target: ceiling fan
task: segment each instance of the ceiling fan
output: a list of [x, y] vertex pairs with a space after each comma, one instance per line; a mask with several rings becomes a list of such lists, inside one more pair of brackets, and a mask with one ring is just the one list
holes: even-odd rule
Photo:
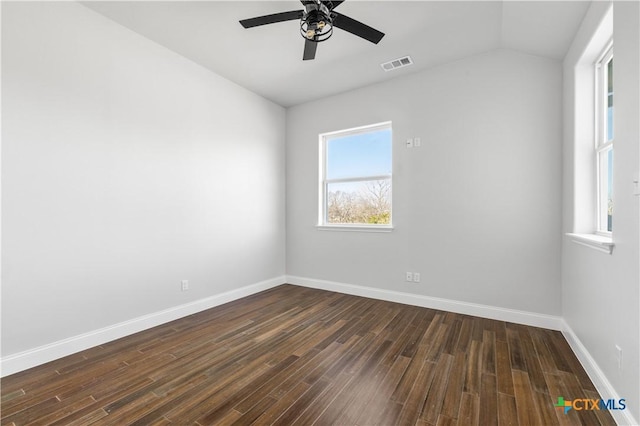
[[315, 58], [317, 44], [330, 38], [333, 33], [333, 28], [337, 27], [376, 44], [383, 38], [385, 34], [369, 26], [333, 10], [344, 1], [330, 0], [325, 1], [317, 0], [301, 0], [305, 10], [295, 10], [246, 19], [239, 21], [244, 28], [250, 28], [280, 22], [300, 19], [300, 32], [305, 41], [303, 60], [311, 60]]

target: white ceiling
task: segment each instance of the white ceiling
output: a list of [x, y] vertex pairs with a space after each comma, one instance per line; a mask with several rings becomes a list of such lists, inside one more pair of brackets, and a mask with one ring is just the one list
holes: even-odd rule
[[[290, 106], [375, 83], [444, 63], [499, 48], [507, 48], [559, 60], [563, 58], [589, 6], [590, 1], [371, 1], [347, 0], [336, 10], [380, 30], [386, 34], [378, 46], [337, 28], [330, 40], [319, 45], [315, 61], [302, 61], [304, 41], [299, 33], [299, 23], [294, 20], [245, 30], [238, 20], [284, 11], [303, 9], [298, 0], [282, 1], [90, 1], [83, 4], [140, 34], [249, 89], [285, 107]], [[385, 73], [379, 64], [409, 54], [415, 65]]]

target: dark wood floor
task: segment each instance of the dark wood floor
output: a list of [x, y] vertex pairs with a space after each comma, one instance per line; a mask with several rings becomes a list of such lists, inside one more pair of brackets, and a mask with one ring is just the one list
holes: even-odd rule
[[615, 424], [607, 411], [569, 411], [568, 415], [553, 406], [559, 396], [569, 399], [600, 397], [560, 333], [542, 329], [288, 285], [282, 286], [164, 325], [2, 379], [2, 425], [77, 425], [248, 424], [311, 425], [498, 425]]

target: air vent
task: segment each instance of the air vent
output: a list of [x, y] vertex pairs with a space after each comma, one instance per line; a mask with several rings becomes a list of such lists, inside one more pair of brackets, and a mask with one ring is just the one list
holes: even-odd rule
[[381, 66], [386, 72], [394, 70], [400, 68], [408, 66], [413, 64], [413, 62], [410, 56], [406, 56], [384, 63], [382, 63]]

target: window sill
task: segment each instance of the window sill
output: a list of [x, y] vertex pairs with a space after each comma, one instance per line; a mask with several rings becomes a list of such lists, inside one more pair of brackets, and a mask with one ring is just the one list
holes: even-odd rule
[[355, 225], [317, 225], [316, 228], [321, 231], [330, 231], [353, 232], [367, 232], [378, 233], [393, 232], [393, 226], [377, 226]]
[[595, 234], [588, 234], [566, 233], [565, 235], [572, 239], [572, 241], [576, 243], [608, 254], [612, 253], [614, 246], [613, 241], [611, 237], [603, 236]]

